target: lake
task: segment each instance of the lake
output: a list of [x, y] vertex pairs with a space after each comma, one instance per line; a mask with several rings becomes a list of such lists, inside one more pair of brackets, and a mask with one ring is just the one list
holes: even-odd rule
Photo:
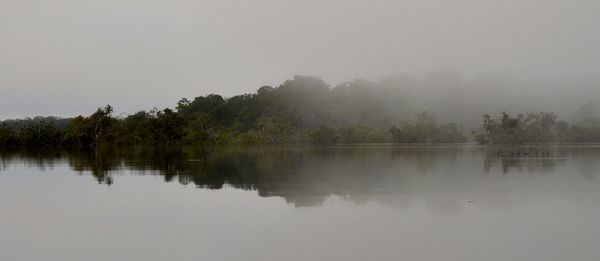
[[469, 145], [427, 146], [365, 146], [235, 148], [125, 149], [100, 152], [72, 153], [64, 151], [0, 152], [0, 260], [353, 260], [600, 260], [600, 222], [600, 145], [487, 148]]

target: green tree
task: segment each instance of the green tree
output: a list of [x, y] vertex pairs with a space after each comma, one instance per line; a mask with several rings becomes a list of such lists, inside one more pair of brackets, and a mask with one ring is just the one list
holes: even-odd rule
[[158, 113], [154, 110], [150, 112], [144, 111], [140, 111], [134, 114], [130, 115], [126, 117], [122, 120], [122, 139], [120, 139], [120, 143], [123, 143], [137, 145], [149, 145], [154, 144], [154, 138], [152, 134], [153, 123], [156, 119], [156, 113]]
[[3, 147], [12, 147], [18, 145], [18, 140], [13, 130], [4, 122], [0, 124], [0, 146]]
[[318, 145], [332, 144], [336, 144], [338, 140], [338, 138], [336, 130], [332, 128], [324, 126], [320, 126], [319, 128], [310, 129], [308, 133], [308, 135], [310, 143]]
[[171, 145], [181, 143], [185, 134], [185, 120], [172, 110], [168, 108], [157, 112], [156, 117], [152, 124], [151, 128], [155, 144], [164, 145]]
[[80, 115], [76, 117], [68, 124], [67, 129], [65, 135], [65, 140], [67, 144], [73, 147], [82, 148], [91, 145], [93, 141], [93, 139], [90, 135], [87, 130], [88, 126], [87, 118]]
[[97, 148], [104, 145], [113, 145], [118, 144], [122, 134], [120, 126], [120, 121], [112, 116], [113, 108], [108, 104], [107, 106], [100, 108], [94, 113], [88, 117], [78, 116], [71, 121], [67, 127], [67, 131], [66, 138], [71, 145], [81, 148], [86, 147], [95, 147]]
[[211, 145], [221, 143], [221, 138], [219, 135], [221, 132], [220, 128], [213, 118], [209, 114], [202, 112], [197, 112], [189, 115], [186, 126], [184, 130], [185, 136], [185, 142], [189, 144], [202, 145]]
[[292, 134], [292, 127], [288, 123], [283, 120], [279, 118], [262, 117], [257, 120], [255, 129], [256, 133], [256, 136], [260, 143], [267, 144], [271, 144], [286, 143], [290, 142], [290, 137]]
[[118, 137], [117, 135], [119, 132], [119, 123], [117, 119], [112, 116], [113, 109], [109, 104], [106, 107], [100, 108], [93, 114], [88, 118], [87, 132], [90, 133], [93, 138], [93, 146], [98, 147], [102, 145], [107, 145], [114, 144]]
[[555, 127], [557, 122], [557, 117], [552, 113], [547, 113], [543, 112], [537, 113], [529, 112], [525, 117], [522, 122], [523, 126], [523, 135], [522, 139], [527, 142], [550, 142], [556, 139], [557, 135], [555, 131]]
[[522, 131], [522, 115], [520, 114], [516, 117], [512, 117], [503, 111], [500, 119], [492, 119], [489, 114], [484, 115], [484, 121], [480, 132], [475, 135], [477, 140], [481, 143], [507, 143], [514, 144], [523, 142]]
[[62, 136], [61, 132], [51, 123], [47, 123], [42, 121], [42, 122], [30, 124], [21, 129], [18, 135], [19, 141], [22, 145], [29, 147], [53, 147], [61, 145]]

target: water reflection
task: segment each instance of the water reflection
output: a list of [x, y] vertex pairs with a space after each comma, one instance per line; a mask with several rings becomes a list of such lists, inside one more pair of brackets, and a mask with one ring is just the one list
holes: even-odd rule
[[[600, 154], [600, 148], [592, 146], [582, 147], [569, 147], [487, 148], [471, 146], [456, 147], [430, 146], [397, 147], [385, 146], [349, 146], [345, 147], [261, 147], [247, 148], [231, 147], [207, 149], [203, 148], [156, 149], [140, 148], [131, 148], [97, 152], [37, 151], [0, 152], [0, 170], [10, 168], [12, 163], [20, 163], [44, 170], [66, 161], [71, 169], [82, 175], [91, 174], [98, 183], [109, 185], [119, 181], [117, 175], [125, 172], [140, 175], [161, 175], [166, 182], [175, 181], [185, 185], [192, 184], [199, 188], [220, 189], [227, 185], [239, 189], [257, 191], [260, 196], [278, 196], [297, 206], [313, 206], [322, 204], [328, 197], [334, 195], [360, 204], [374, 199], [396, 205], [412, 204], [404, 201], [407, 197], [397, 197], [405, 193], [419, 193], [421, 198], [425, 198], [440, 185], [447, 189], [454, 184], [461, 184], [462, 196], [449, 194], [448, 202], [433, 203], [448, 206], [465, 200], [464, 191], [469, 189], [468, 184], [482, 181], [482, 175], [502, 176], [513, 173], [528, 175], [539, 173], [552, 173], [562, 166], [575, 167], [587, 179], [594, 179], [599, 168], [596, 160]], [[535, 150], [539, 153], [522, 154]]]
[[506, 146], [504, 147], [496, 147], [486, 149], [484, 165], [484, 169], [487, 173], [493, 168], [500, 165], [503, 173], [515, 172], [530, 172], [540, 170], [546, 172], [551, 172], [556, 168], [557, 164], [564, 164], [568, 158], [569, 151], [566, 147], [552, 146]]
[[536, 260], [596, 260], [600, 216], [599, 163], [600, 146], [561, 146], [544, 147], [544, 157], [504, 153], [525, 148], [488, 148], [473, 146], [420, 146], [406, 147], [384, 146], [348, 146], [350, 147], [186, 148], [168, 150], [131, 148], [98, 152], [36, 151], [0, 152], [0, 204], [3, 208], [0, 218], [0, 260], [188, 260], [198, 252], [207, 260], [396, 260]]

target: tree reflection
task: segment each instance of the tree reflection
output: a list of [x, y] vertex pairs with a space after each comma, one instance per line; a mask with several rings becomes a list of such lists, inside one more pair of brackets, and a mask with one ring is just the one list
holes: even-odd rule
[[[188, 147], [167, 149], [161, 148], [117, 148], [109, 150], [80, 152], [52, 151], [38, 151], [0, 152], [0, 170], [9, 166], [12, 161], [24, 162], [45, 169], [50, 168], [59, 161], [67, 159], [69, 167], [80, 174], [91, 174], [98, 183], [109, 185], [119, 181], [115, 173], [130, 173], [138, 175], [161, 175], [166, 182], [177, 182], [205, 189], [220, 189], [226, 186], [246, 190], [255, 190], [262, 197], [277, 196], [296, 206], [317, 206], [333, 195], [358, 203], [364, 203], [374, 199], [392, 204], [413, 204], [402, 200], [406, 194], [419, 193], [422, 199], [427, 199], [429, 194], [438, 195], [430, 201], [436, 205], [452, 206], [463, 200], [464, 195], [451, 191], [445, 196], [441, 197], [439, 188], [447, 189], [456, 184], [469, 184], [475, 175], [493, 172], [503, 173], [516, 172], [551, 172], [575, 155], [578, 160], [595, 161], [599, 150], [574, 152], [564, 148], [543, 148], [552, 154], [545, 158], [507, 156], [496, 148], [415, 146], [409, 147], [385, 146], [350, 146], [314, 147], [297, 146], [293, 147], [226, 147], [210, 148]], [[595, 171], [599, 166], [589, 166], [589, 162], [582, 165]], [[439, 202], [440, 198], [453, 202]]]
[[56, 163], [65, 158], [66, 152], [58, 149], [52, 149], [48, 148], [44, 149], [32, 150], [23, 149], [17, 150], [5, 150], [0, 148], [0, 171], [5, 169], [13, 162], [18, 162], [23, 164], [29, 167], [36, 167], [42, 170], [52, 169]]
[[486, 148], [484, 162], [484, 170], [489, 173], [493, 168], [499, 166], [503, 173], [516, 172], [533, 172], [537, 171], [548, 172], [552, 172], [560, 162], [564, 163], [568, 158], [568, 154], [569, 150], [555, 146], [541, 146], [537, 147], [517, 146], [497, 146]]

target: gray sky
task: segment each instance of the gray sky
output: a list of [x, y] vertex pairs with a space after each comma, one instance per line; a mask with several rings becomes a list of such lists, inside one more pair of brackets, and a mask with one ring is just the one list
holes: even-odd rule
[[262, 85], [277, 85], [296, 74], [319, 75], [332, 85], [358, 77], [372, 79], [395, 73], [422, 75], [438, 67], [454, 67], [468, 76], [498, 72], [516, 73], [571, 88], [583, 87], [589, 88], [599, 81], [598, 70], [600, 63], [600, 1], [568, 0], [405, 0], [391, 1], [369, 0], [307, 0], [297, 1], [275, 0], [178, 0], [160, 1], [104, 0], [100, 1], [60, 0], [49, 1], [23, 0], [0, 0], [0, 119], [39, 115], [67, 116], [92, 113], [100, 105], [112, 104], [118, 112], [129, 113], [140, 109], [174, 106], [179, 98], [218, 93], [228, 96], [244, 92], [252, 92]]

